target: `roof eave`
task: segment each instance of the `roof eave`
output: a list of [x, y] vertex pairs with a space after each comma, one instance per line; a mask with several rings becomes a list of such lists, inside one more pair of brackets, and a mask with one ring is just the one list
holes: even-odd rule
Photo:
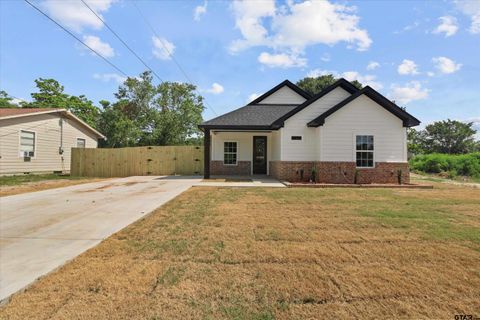
[[205, 129], [214, 130], [216, 129], [229, 130], [277, 130], [270, 125], [217, 125], [202, 125], [197, 126], [201, 129]]
[[284, 80], [284, 81], [274, 87], [265, 93], [255, 99], [249, 103], [247, 104], [250, 105], [257, 104], [283, 87], [286, 86], [307, 100], [311, 98], [310, 94], [288, 80]]

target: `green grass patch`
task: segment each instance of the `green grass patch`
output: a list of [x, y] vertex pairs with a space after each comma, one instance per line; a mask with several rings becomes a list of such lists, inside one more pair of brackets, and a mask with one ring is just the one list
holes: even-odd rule
[[0, 177], [0, 185], [5, 186], [9, 186], [18, 185], [30, 182], [36, 182], [48, 180], [68, 180], [81, 179], [85, 179], [85, 177], [76, 177], [68, 175], [48, 174], [26, 174], [24, 175], [4, 176]]

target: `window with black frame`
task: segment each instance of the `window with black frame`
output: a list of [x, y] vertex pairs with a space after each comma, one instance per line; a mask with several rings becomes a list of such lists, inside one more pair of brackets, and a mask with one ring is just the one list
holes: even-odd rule
[[237, 142], [224, 142], [224, 164], [227, 165], [236, 165], [237, 163]]
[[356, 167], [363, 168], [370, 168], [374, 167], [374, 135], [356, 135]]

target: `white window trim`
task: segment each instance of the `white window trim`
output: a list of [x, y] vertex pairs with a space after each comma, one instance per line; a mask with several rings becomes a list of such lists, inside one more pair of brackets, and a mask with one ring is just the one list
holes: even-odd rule
[[85, 143], [83, 148], [86, 148], [87, 146], [87, 139], [83, 137], [76, 137], [76, 141], [75, 139], [76, 144], [76, 148], [78, 148], [78, 141], [79, 139], [84, 140]]
[[[353, 152], [352, 156], [355, 163], [357, 169], [374, 169], [376, 166], [376, 138], [375, 134], [371, 133], [354, 133], [352, 138], [353, 144]], [[356, 151], [357, 153], [356, 144], [356, 136], [372, 136], [373, 138], [373, 151], [363, 150], [358, 151], [361, 152], [372, 152], [373, 154], [373, 166], [369, 167], [360, 167], [356, 165]]]
[[[224, 166], [238, 166], [239, 158], [239, 145], [238, 141], [232, 140], [223, 140], [222, 143], [222, 162]], [[226, 164], [225, 161], [225, 157], [224, 144], [227, 142], [232, 142], [236, 143], [236, 155], [237, 155], [236, 159], [236, 163], [234, 164]]]
[[[25, 132], [34, 133], [34, 156], [29, 158], [34, 159], [36, 159], [37, 151], [37, 146], [38, 136], [37, 131], [31, 130], [20, 129], [18, 133], [18, 157], [21, 158], [25, 158], [25, 156], [23, 156], [21, 141], [21, 135], [22, 131]], [[22, 154], [20, 157], [20, 152], [22, 152]]]

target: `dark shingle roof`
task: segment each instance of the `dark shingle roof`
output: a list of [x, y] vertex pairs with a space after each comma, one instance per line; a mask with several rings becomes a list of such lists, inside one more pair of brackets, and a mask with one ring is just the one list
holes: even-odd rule
[[237, 126], [240, 127], [246, 126], [247, 127], [255, 127], [269, 129], [272, 124], [278, 119], [289, 112], [294, 109], [298, 105], [253, 104], [255, 105], [248, 105], [225, 114], [208, 121], [203, 122], [199, 127], [214, 127], [216, 128]]

